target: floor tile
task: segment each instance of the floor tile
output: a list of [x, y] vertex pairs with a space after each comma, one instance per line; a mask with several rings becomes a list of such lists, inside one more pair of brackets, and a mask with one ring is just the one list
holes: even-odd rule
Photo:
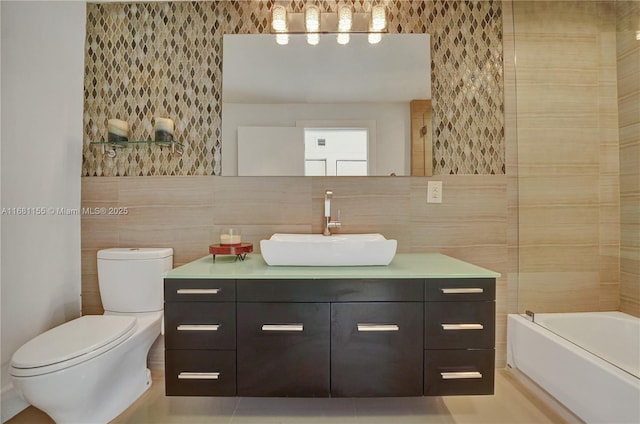
[[[412, 424], [416, 423], [443, 424], [477, 423], [498, 424], [525, 424], [566, 423], [566, 415], [540, 397], [509, 370], [500, 369], [496, 371], [495, 395], [485, 396], [416, 397], [404, 398], [247, 398], [225, 397], [165, 397], [163, 374], [153, 373], [154, 383], [151, 389], [110, 424], [351, 424]], [[31, 406], [6, 423], [9, 424], [53, 424], [52, 420], [45, 414]]]

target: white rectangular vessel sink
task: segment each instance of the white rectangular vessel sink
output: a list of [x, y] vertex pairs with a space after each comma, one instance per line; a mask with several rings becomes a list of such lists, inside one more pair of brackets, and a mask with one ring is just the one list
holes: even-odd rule
[[267, 265], [290, 266], [355, 266], [388, 265], [396, 254], [397, 240], [387, 240], [382, 234], [336, 234], [329, 236], [318, 234], [273, 234], [269, 240], [261, 240], [260, 245], [262, 255]]

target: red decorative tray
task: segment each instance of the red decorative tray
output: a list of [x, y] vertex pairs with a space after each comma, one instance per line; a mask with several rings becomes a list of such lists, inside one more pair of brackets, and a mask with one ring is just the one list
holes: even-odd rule
[[247, 253], [253, 252], [253, 243], [223, 244], [218, 243], [216, 244], [211, 244], [209, 247], [209, 253], [213, 255], [213, 259], [215, 262], [215, 255], [235, 255], [237, 259], [244, 260]]

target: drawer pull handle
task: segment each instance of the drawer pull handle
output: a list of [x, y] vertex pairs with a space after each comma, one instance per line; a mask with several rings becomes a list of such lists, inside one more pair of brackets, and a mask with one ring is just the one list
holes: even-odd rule
[[196, 380], [219, 380], [220, 372], [180, 372], [177, 379]]
[[384, 332], [399, 331], [399, 326], [395, 324], [378, 324], [358, 323], [357, 328], [359, 332]]
[[457, 330], [481, 330], [484, 328], [482, 324], [474, 323], [462, 323], [460, 324], [442, 324], [442, 329], [446, 331]]
[[177, 289], [176, 293], [179, 294], [184, 294], [188, 295], [197, 294], [195, 295], [202, 294], [217, 294], [222, 290], [218, 288], [208, 289], [190, 289], [186, 288], [184, 289]]
[[218, 330], [220, 326], [219, 324], [191, 324], [187, 325], [178, 325], [177, 328], [178, 331], [218, 331]]
[[483, 288], [441, 288], [441, 292], [444, 294], [467, 294], [482, 293], [484, 292]]
[[291, 332], [303, 332], [303, 324], [263, 324], [262, 327], [262, 331]]
[[458, 379], [482, 379], [482, 373], [475, 371], [471, 372], [442, 372], [440, 373], [443, 380]]

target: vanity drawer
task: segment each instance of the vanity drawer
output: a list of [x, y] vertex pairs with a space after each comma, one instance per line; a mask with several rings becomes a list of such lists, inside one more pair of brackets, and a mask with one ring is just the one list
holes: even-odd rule
[[302, 280], [290, 279], [274, 280], [237, 280], [237, 296], [239, 302], [372, 302], [395, 301], [407, 301], [422, 302], [424, 294], [424, 279], [308, 279]]
[[236, 333], [236, 303], [224, 302], [171, 302], [169, 307], [165, 308], [165, 344], [167, 349], [235, 349]]
[[329, 396], [329, 354], [330, 332], [330, 309], [328, 303], [238, 303], [237, 355], [238, 365], [238, 396], [266, 396], [323, 397]]
[[235, 351], [184, 350], [166, 350], [165, 355], [165, 362], [166, 396], [236, 396], [236, 362]]
[[422, 369], [423, 354], [422, 335], [423, 303], [397, 303], [378, 302], [374, 303], [335, 303], [331, 305], [331, 396], [421, 396], [423, 388]]
[[491, 278], [454, 278], [450, 279], [442, 278], [436, 278], [432, 279], [427, 279], [425, 285], [425, 301], [488, 301], [495, 300], [495, 279]]
[[461, 395], [482, 395], [494, 393], [494, 350], [426, 350], [424, 354], [424, 394], [428, 396]]
[[476, 348], [493, 349], [495, 344], [495, 302], [425, 302], [425, 310], [424, 345], [425, 349], [441, 349]]
[[233, 302], [236, 298], [236, 293], [235, 280], [211, 279], [164, 279], [164, 298], [166, 302], [180, 301], [199, 302], [219, 302], [226, 301]]

